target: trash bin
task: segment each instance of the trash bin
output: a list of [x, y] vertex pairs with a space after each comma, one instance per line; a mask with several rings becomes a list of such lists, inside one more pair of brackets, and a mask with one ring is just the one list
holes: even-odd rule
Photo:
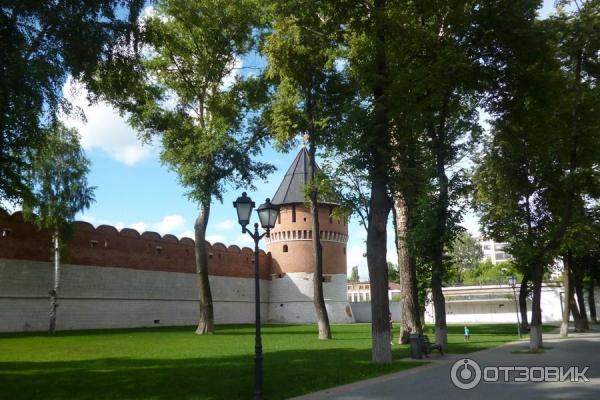
[[422, 338], [421, 334], [417, 333], [412, 333], [409, 335], [410, 351], [410, 355], [412, 359], [419, 359], [423, 358], [422, 351]]

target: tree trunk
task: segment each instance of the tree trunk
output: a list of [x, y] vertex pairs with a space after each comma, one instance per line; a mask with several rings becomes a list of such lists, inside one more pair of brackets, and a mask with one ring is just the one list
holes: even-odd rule
[[53, 288], [50, 292], [50, 305], [51, 305], [49, 317], [49, 332], [54, 333], [56, 329], [57, 310], [58, 304], [58, 290], [60, 286], [60, 243], [59, 232], [55, 231], [53, 236], [54, 252], [54, 281]]
[[199, 292], [199, 323], [195, 334], [201, 335], [214, 333], [214, 318], [211, 289], [209, 279], [207, 253], [205, 243], [206, 230], [209, 218], [210, 210], [210, 201], [203, 201], [200, 206], [200, 211], [194, 225], [195, 235], [195, 254], [197, 281]]
[[538, 351], [543, 348], [542, 325], [541, 302], [541, 289], [544, 269], [542, 264], [534, 264], [531, 269], [532, 273], [533, 290], [532, 311], [532, 315], [530, 329], [530, 351]]
[[588, 301], [590, 312], [590, 321], [593, 325], [598, 323], [597, 316], [595, 300], [595, 296], [594, 289], [595, 291], [594, 283], [595, 285], [595, 280], [593, 276], [590, 276], [590, 278], [588, 288]]
[[580, 326], [582, 330], [589, 330], [589, 324], [586, 311], [585, 304], [585, 297], [583, 291], [583, 269], [581, 264], [579, 260], [574, 260], [573, 265], [573, 281], [574, 291], [577, 297], [577, 305], [579, 309], [579, 313], [581, 321]]
[[432, 276], [431, 280], [435, 319], [435, 328], [436, 344], [440, 344], [445, 351], [447, 348], [447, 336], [446, 317], [445, 300], [442, 289], [444, 269], [444, 248], [447, 232], [448, 204], [448, 179], [445, 172], [445, 159], [443, 147], [444, 137], [440, 129], [440, 133], [435, 141], [436, 161], [436, 167], [437, 177], [439, 184], [439, 190], [436, 208], [436, 223], [434, 241], [432, 260]]
[[527, 332], [529, 329], [527, 309], [527, 303], [528, 283], [530, 279], [529, 273], [525, 273], [521, 282], [519, 293], [519, 306], [521, 317], [521, 328], [522, 332]]
[[329, 320], [323, 293], [323, 269], [322, 248], [320, 235], [318, 199], [318, 192], [316, 180], [316, 162], [315, 157], [316, 149], [315, 138], [311, 134], [309, 149], [309, 161], [308, 172], [310, 179], [310, 199], [312, 223], [312, 234], [313, 260], [315, 268], [313, 278], [314, 305], [317, 318], [319, 334], [319, 339], [323, 340], [327, 340], [332, 338]]
[[[572, 254], [568, 252], [564, 259], [565, 259], [565, 264], [564, 268], [567, 274], [568, 281], [565, 282], [565, 291], [564, 289], [565, 302], [572, 316], [574, 321], [575, 331], [579, 332], [583, 330], [583, 322], [575, 299], [574, 276], [574, 266]], [[566, 311], [563, 308], [563, 318]], [[562, 334], [563, 328], [561, 324], [561, 336]]]
[[432, 269], [432, 295], [434, 307], [435, 327], [435, 332], [436, 344], [441, 345], [443, 350], [446, 350], [448, 345], [447, 340], [447, 327], [446, 320], [445, 299], [442, 291], [441, 266], [437, 265], [439, 261], [434, 261], [434, 265]]
[[409, 217], [409, 209], [403, 193], [397, 192], [394, 200], [397, 251], [398, 257], [401, 299], [401, 318], [399, 343], [404, 344], [408, 344], [410, 333], [421, 332], [422, 328], [420, 317], [418, 299], [416, 275], [416, 265], [414, 257], [410, 255], [408, 243]]
[[573, 292], [571, 282], [571, 275], [569, 265], [570, 260], [569, 257], [569, 253], [563, 256], [563, 288], [562, 315], [562, 320], [560, 330], [560, 337], [568, 337], [571, 304], [570, 300], [573, 296]]
[[385, 186], [380, 180], [374, 180], [371, 190], [370, 210], [367, 237], [367, 259], [370, 281], [372, 324], [372, 362], [380, 364], [388, 364], [392, 362], [391, 345], [390, 340], [391, 334], [389, 320], [388, 278], [386, 257], [387, 251], [387, 221], [390, 209]]
[[377, 76], [373, 84], [373, 102], [374, 128], [367, 138], [367, 149], [371, 163], [370, 168], [371, 196], [369, 202], [369, 207], [367, 237], [367, 260], [370, 278], [372, 325], [372, 362], [378, 364], [390, 364], [392, 360], [390, 337], [388, 285], [388, 273], [386, 256], [387, 248], [387, 222], [391, 207], [390, 201], [388, 197], [388, 182], [390, 159], [388, 151], [389, 145], [389, 120], [387, 106], [388, 73], [387, 68], [385, 19], [386, 15], [386, 0], [375, 0], [373, 13], [374, 23], [374, 66]]

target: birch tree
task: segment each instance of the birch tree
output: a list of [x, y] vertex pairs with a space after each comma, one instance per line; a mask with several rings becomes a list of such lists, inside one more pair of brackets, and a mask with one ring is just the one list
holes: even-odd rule
[[50, 303], [49, 332], [53, 333], [56, 327], [61, 271], [61, 248], [65, 241], [69, 239], [72, 233], [72, 223], [77, 213], [89, 207], [94, 199], [93, 193], [95, 188], [88, 186], [87, 179], [90, 163], [80, 145], [79, 136], [76, 130], [67, 128], [58, 121], [44, 131], [42, 146], [32, 151], [30, 172], [26, 181], [33, 195], [31, 199], [26, 199], [23, 205], [25, 218], [35, 222], [40, 228], [52, 230], [54, 261], [54, 275], [53, 286], [50, 292]]

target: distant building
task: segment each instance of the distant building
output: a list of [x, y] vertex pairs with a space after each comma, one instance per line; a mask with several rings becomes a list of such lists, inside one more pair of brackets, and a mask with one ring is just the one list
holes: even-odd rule
[[[347, 285], [347, 298], [349, 302], [371, 302], [370, 293], [370, 282], [349, 282]], [[398, 283], [389, 282], [388, 285], [388, 297], [390, 301], [400, 296], [401, 291]]]
[[492, 240], [480, 240], [480, 244], [483, 252], [483, 256], [482, 260], [487, 260], [491, 261], [494, 265], [500, 262], [508, 261], [513, 259], [512, 255], [511, 255], [504, 250], [509, 245], [506, 243], [499, 243]]
[[[509, 285], [486, 285], [479, 286], [446, 287], [442, 289], [445, 298], [447, 323], [516, 323], [517, 319], [515, 302], [519, 295], [519, 289], [518, 285], [515, 294]], [[555, 323], [562, 318], [561, 300], [563, 295], [563, 287], [556, 283], [542, 283], [541, 296], [542, 319], [544, 323]], [[434, 323], [434, 310], [432, 301], [426, 303], [425, 323]], [[528, 321], [531, 321], [531, 299], [527, 297]], [[429, 292], [427, 297], [432, 298]]]

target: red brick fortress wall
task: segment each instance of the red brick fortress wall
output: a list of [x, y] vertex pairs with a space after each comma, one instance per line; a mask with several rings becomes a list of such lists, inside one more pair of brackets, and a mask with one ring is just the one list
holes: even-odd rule
[[[65, 246], [63, 261], [70, 264], [104, 267], [113, 267], [155, 271], [195, 273], [194, 241], [189, 238], [179, 239], [172, 235], [160, 235], [154, 232], [139, 233], [135, 230], [127, 228], [118, 231], [115, 227], [104, 225], [94, 228], [90, 223], [77, 221], [73, 237]], [[24, 221], [21, 211], [10, 215], [0, 210], [0, 258], [50, 262], [53, 258], [51, 232], [47, 230], [40, 230], [35, 225]], [[212, 244], [205, 242], [208, 253], [209, 274], [215, 276], [250, 278], [254, 276], [254, 254], [251, 248], [240, 248], [234, 245], [227, 247], [220, 243]], [[259, 254], [260, 272], [261, 279], [269, 279], [271, 266], [271, 256], [261, 250]]]

